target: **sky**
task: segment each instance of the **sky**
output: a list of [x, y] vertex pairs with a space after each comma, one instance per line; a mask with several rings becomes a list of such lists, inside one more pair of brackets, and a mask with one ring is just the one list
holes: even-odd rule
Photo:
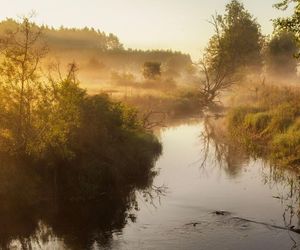
[[[179, 50], [185, 53], [189, 53], [193, 59], [197, 59], [201, 54], [210, 37], [213, 33], [213, 28], [208, 21], [214, 13], [224, 13], [224, 9], [229, 0], [9, 0], [0, 0], [1, 7], [0, 16], [1, 21], [7, 17], [16, 18], [35, 10], [37, 16], [33, 19], [38, 23], [56, 27], [64, 26], [65, 27], [93, 27], [105, 32], [117, 35], [126, 48], [149, 49], [166, 49]], [[271, 6], [279, 0], [243, 0], [245, 7], [256, 17], [262, 28], [263, 34], [270, 34], [273, 30], [271, 19], [289, 14], [276, 10]]]

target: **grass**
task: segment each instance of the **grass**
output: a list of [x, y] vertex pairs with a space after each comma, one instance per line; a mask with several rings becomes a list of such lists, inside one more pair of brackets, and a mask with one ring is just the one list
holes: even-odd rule
[[300, 92], [296, 87], [292, 88], [271, 86], [266, 85], [261, 87], [256, 99], [251, 105], [234, 107], [229, 113], [227, 117], [228, 118], [229, 130], [234, 139], [243, 145], [247, 150], [256, 155], [265, 156], [273, 162], [277, 164], [289, 166], [300, 166]]

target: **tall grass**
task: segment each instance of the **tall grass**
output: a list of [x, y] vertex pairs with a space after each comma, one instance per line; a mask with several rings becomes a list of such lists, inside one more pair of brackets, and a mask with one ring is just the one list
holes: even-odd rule
[[300, 166], [300, 92], [298, 88], [282, 86], [265, 85], [260, 87], [255, 100], [250, 105], [234, 107], [228, 114], [228, 121], [230, 133], [251, 152], [257, 155], [266, 155], [272, 161], [281, 165]]

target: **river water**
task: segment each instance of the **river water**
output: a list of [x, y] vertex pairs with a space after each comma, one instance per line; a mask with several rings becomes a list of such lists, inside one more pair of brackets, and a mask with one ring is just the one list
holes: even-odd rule
[[[204, 147], [205, 142], [202, 137], [204, 129], [204, 122], [200, 120], [192, 120], [179, 123], [161, 130], [157, 133], [163, 145], [163, 152], [156, 164], [156, 168], [159, 172], [154, 180], [153, 187], [164, 187], [162, 194], [147, 202], [142, 193], [137, 193], [138, 210], [134, 212], [134, 219], [126, 221], [124, 225], [116, 229], [112, 227], [108, 235], [108, 240], [91, 243], [92, 249], [204, 249], [223, 249], [268, 249], [279, 250], [300, 248], [300, 235], [283, 228], [293, 226], [298, 228], [299, 189], [298, 191], [299, 179], [296, 172], [274, 168], [261, 159], [256, 159], [244, 156], [233, 149], [227, 151], [230, 155], [217, 160], [218, 156], [215, 143], [210, 143], [210, 148]], [[82, 248], [68, 246], [62, 234], [58, 237], [54, 229], [45, 236], [41, 236], [46, 227], [41, 220], [39, 233], [29, 239], [35, 242], [32, 248], [55, 249]], [[12, 239], [10, 246], [17, 248], [21, 246], [16, 239]], [[70, 232], [81, 230], [84, 236], [84, 225], [81, 229], [69, 228]]]

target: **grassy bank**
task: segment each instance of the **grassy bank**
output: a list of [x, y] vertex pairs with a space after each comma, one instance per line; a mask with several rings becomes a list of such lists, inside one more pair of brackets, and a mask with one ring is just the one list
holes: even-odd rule
[[264, 155], [273, 162], [280, 165], [291, 166], [300, 166], [300, 92], [298, 88], [294, 87], [289, 87], [262, 85], [257, 90], [256, 94], [247, 105], [239, 105], [231, 110], [228, 114], [228, 123], [230, 132], [233, 138], [246, 147], [251, 153], [259, 156]]

